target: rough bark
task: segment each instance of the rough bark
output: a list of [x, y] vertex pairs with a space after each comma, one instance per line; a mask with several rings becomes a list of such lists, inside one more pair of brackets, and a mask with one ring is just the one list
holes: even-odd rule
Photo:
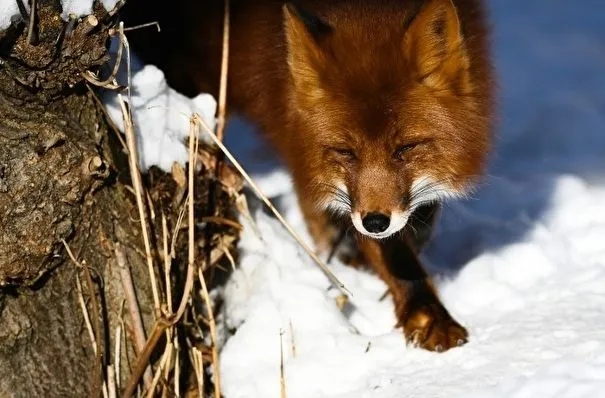
[[122, 317], [119, 312], [124, 297], [114, 258], [114, 248], [117, 241], [125, 247], [136, 287], [144, 319], [149, 322], [152, 310], [136, 209], [133, 205], [131, 193], [125, 189], [127, 172], [117, 166], [116, 157], [122, 156], [113, 142], [101, 109], [84, 83], [81, 74], [106, 63], [111, 17], [97, 4], [94, 20], [88, 19], [67, 23], [61, 20], [59, 1], [38, 1], [35, 44], [27, 43], [27, 23], [23, 21], [0, 34], [0, 207], [0, 396], [25, 397], [82, 397], [91, 395], [93, 386], [98, 386], [102, 368], [94, 354], [79, 302], [76, 287], [76, 273], [80, 273], [89, 312], [94, 302], [82, 271], [69, 260], [61, 240], [66, 240], [79, 261], [90, 270], [100, 318], [90, 320], [100, 327], [101, 363], [108, 364], [108, 340]]
[[[32, 34], [28, 34], [30, 20], [27, 15], [0, 34], [0, 397], [71, 397], [98, 396], [107, 366], [114, 363], [115, 329], [123, 325], [120, 379], [125, 384], [134, 361], [133, 330], [115, 251], [118, 246], [124, 250], [145, 328], [148, 334], [155, 315], [137, 208], [132, 192], [126, 152], [110, 129], [95, 95], [81, 75], [87, 71], [96, 71], [107, 63], [109, 35], [117, 16], [107, 12], [96, 2], [93, 16], [67, 22], [60, 18], [59, 0], [37, 0]], [[217, 173], [213, 156], [204, 151], [200, 156], [201, 169], [197, 172], [194, 204], [196, 217], [216, 216], [196, 224], [196, 266], [209, 266], [225, 260], [224, 251], [233, 249], [238, 229], [234, 222], [234, 192], [241, 191], [241, 180], [224, 164]], [[144, 178], [152, 209], [148, 209], [150, 229], [153, 257], [156, 265], [163, 263], [161, 214], [166, 215], [169, 231], [173, 233], [186, 196], [185, 170], [177, 168], [173, 176], [154, 170]], [[187, 343], [203, 348], [206, 344], [205, 307], [198, 294], [199, 288], [196, 281], [190, 307], [175, 328], [182, 350], [187, 350]], [[175, 241], [170, 284], [175, 305], [180, 298], [187, 262], [187, 233], [180, 233]], [[186, 353], [179, 354], [183, 390], [196, 383]], [[84, 300], [99, 350], [95, 355], [81, 306]], [[166, 287], [159, 267], [155, 270], [164, 304]], [[156, 361], [163, 346], [159, 343], [151, 359]], [[225, 275], [211, 268], [206, 277]], [[73, 251], [75, 262], [68, 255], [65, 244]], [[76, 289], [78, 276], [83, 290]]]

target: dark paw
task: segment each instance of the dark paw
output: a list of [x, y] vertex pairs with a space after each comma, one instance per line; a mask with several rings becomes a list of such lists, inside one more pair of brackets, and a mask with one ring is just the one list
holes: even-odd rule
[[403, 327], [407, 343], [430, 351], [443, 352], [451, 348], [464, 345], [468, 340], [468, 333], [465, 328], [455, 321], [443, 306], [439, 303], [435, 303], [416, 308], [406, 313], [398, 324]]

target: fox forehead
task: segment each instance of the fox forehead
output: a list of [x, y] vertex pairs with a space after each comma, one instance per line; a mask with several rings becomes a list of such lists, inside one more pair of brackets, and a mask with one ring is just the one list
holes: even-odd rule
[[318, 137], [323, 143], [345, 146], [354, 146], [375, 145], [382, 143], [397, 145], [437, 138], [442, 134], [446, 134], [450, 130], [448, 110], [434, 98], [411, 90], [407, 93], [403, 88], [398, 96], [386, 95], [380, 92], [370, 93], [365, 97], [342, 96], [333, 96], [330, 87], [325, 87], [324, 98], [318, 104], [323, 110], [314, 114], [315, 124], [321, 127], [322, 133]]

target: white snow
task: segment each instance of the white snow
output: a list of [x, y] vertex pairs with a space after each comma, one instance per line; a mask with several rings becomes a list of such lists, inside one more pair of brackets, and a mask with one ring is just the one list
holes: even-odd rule
[[[71, 14], [77, 18], [85, 16], [92, 13], [93, 0], [61, 0], [62, 11], [62, 19], [67, 20]], [[0, 31], [5, 29], [11, 24], [11, 19], [18, 16], [19, 12], [17, 4], [17, 0], [0, 0]], [[120, 0], [101, 0], [101, 2], [107, 11], [112, 10], [118, 2]], [[29, 10], [29, 1], [25, 0], [23, 2], [27, 10]]]
[[66, 20], [68, 19], [70, 15], [74, 15], [76, 17], [80, 17], [88, 15], [92, 13], [93, 0], [61, 0], [62, 10], [62, 18]]
[[[19, 11], [18, 6], [16, 0], [0, 0], [0, 31], [6, 29], [11, 23], [11, 19], [19, 16]], [[29, 10], [28, 2], [25, 1], [24, 4], [27, 10]]]
[[[140, 165], [142, 170], [146, 170], [151, 166], [156, 165], [166, 171], [170, 171], [173, 162], [186, 163], [188, 156], [185, 140], [189, 135], [190, 117], [193, 113], [198, 113], [210, 128], [214, 129], [216, 102], [210, 94], [201, 94], [192, 99], [188, 98], [172, 89], [167, 85], [163, 72], [153, 65], [140, 66], [135, 58], [133, 65], [133, 71], [131, 88], [132, 112], [140, 155]], [[119, 128], [123, 130], [122, 114], [117, 97], [112, 91], [106, 94], [105, 102], [109, 115]], [[125, 77], [121, 76], [119, 81], [126, 82]], [[202, 139], [206, 136], [201, 134]]]
[[[544, 0], [492, 0], [490, 4], [494, 22], [495, 59], [501, 80], [501, 117], [496, 152], [486, 180], [471, 201], [453, 202], [447, 207], [434, 240], [425, 257], [437, 277], [442, 298], [455, 317], [468, 327], [472, 338], [467, 345], [438, 355], [405, 346], [401, 332], [392, 328], [395, 321], [390, 300], [378, 301], [386, 286], [375, 276], [336, 264], [331, 267], [355, 295], [342, 313], [338, 309], [326, 279], [275, 220], [260, 210], [253, 211], [263, 240], [248, 231], [242, 239], [243, 258], [226, 289], [226, 321], [238, 329], [222, 349], [222, 385], [226, 398], [279, 398], [280, 333], [282, 329], [287, 393], [288, 398], [411, 397], [477, 397], [554, 398], [605, 397], [605, 72], [605, 30], [601, 29], [605, 3], [597, 1], [578, 3]], [[281, 168], [268, 168], [266, 150], [237, 123], [227, 134], [227, 142], [260, 180], [262, 186], [271, 190], [290, 221], [302, 232], [306, 231], [286, 174]]]
[[[62, 10], [62, 19], [67, 20], [71, 14], [72, 15], [78, 18], [88, 15], [92, 13], [93, 0], [61, 0]], [[107, 11], [111, 11], [120, 0], [100, 0], [101, 3]]]

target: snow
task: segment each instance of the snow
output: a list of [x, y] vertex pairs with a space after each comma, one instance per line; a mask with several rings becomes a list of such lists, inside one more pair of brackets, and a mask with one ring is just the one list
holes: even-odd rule
[[[280, 225], [256, 205], [251, 205], [262, 240], [251, 232], [243, 233], [241, 263], [226, 288], [226, 322], [238, 331], [228, 340], [221, 353], [222, 387], [227, 398], [279, 398], [280, 332], [283, 346], [286, 389], [288, 398], [401, 397], [529, 397], [605, 397], [605, 103], [605, 30], [601, 28], [605, 4], [594, 0], [578, 6], [570, 2], [494, 0], [490, 3], [494, 24], [495, 60], [501, 80], [501, 119], [496, 150], [487, 177], [472, 200], [449, 203], [434, 240], [424, 257], [436, 276], [443, 301], [457, 319], [470, 329], [470, 343], [440, 355], [405, 346], [401, 332], [392, 328], [395, 321], [390, 300], [378, 301], [386, 287], [377, 277], [333, 262], [332, 269], [354, 294], [342, 313], [335, 304], [336, 291], [328, 289], [329, 283]], [[270, 190], [297, 230], [306, 231], [286, 172], [274, 163], [267, 167], [267, 149], [250, 135], [250, 129], [237, 120], [227, 134], [227, 141], [266, 190]]]
[[[89, 15], [92, 13], [93, 0], [61, 0], [62, 10], [62, 18], [65, 20], [69, 19], [70, 15], [72, 15], [78, 18]], [[100, 0], [101, 3], [107, 11], [111, 11], [120, 0]]]
[[[67, 20], [71, 14], [78, 18], [91, 14], [92, 10], [93, 0], [61, 0], [62, 10], [62, 19]], [[0, 0], [0, 31], [9, 27], [12, 19], [19, 16], [19, 12], [17, 4], [17, 0]], [[101, 2], [107, 11], [112, 10], [118, 2], [120, 0], [101, 0]], [[23, 1], [24, 4], [29, 11], [29, 1]]]
[[[12, 19], [19, 16], [19, 11], [18, 6], [16, 0], [0, 0], [0, 31], [6, 29], [11, 23]], [[29, 9], [28, 2], [24, 2], [25, 5], [28, 11]]]
[[[125, 98], [131, 102], [134, 126], [140, 155], [139, 160], [140, 166], [143, 171], [154, 165], [169, 172], [174, 161], [184, 165], [188, 158], [188, 154], [184, 139], [189, 136], [190, 116], [194, 113], [199, 114], [210, 128], [215, 128], [215, 118], [216, 102], [210, 94], [201, 94], [192, 99], [188, 98], [172, 89], [167, 85], [163, 72], [153, 65], [141, 65], [133, 56], [131, 92], [130, 98]], [[108, 92], [104, 99], [105, 104], [110, 116], [119, 129], [123, 131], [123, 125], [122, 114], [116, 93]], [[120, 82], [126, 82], [126, 77], [122, 75], [118, 77]], [[206, 135], [201, 134], [202, 139]]]

